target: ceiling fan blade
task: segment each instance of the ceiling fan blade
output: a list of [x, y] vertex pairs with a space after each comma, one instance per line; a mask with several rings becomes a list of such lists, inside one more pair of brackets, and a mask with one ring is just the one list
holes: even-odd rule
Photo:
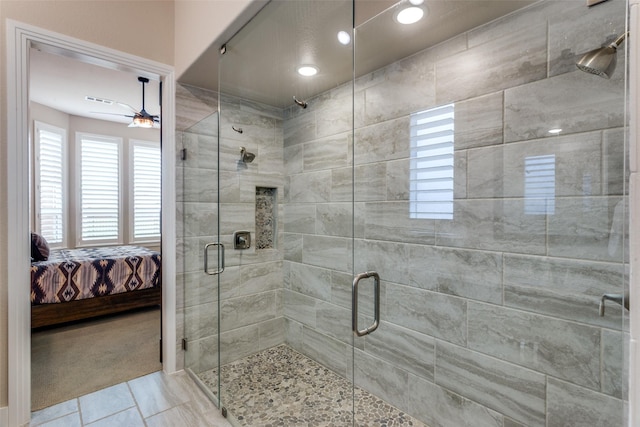
[[116, 104], [118, 104], [120, 106], [128, 109], [135, 114], [136, 114], [139, 112], [130, 105], [125, 103], [120, 102], [116, 102]]
[[88, 113], [93, 114], [112, 115], [114, 115], [124, 117], [132, 118], [135, 116], [131, 115], [128, 115], [117, 113], [103, 112], [91, 111]]

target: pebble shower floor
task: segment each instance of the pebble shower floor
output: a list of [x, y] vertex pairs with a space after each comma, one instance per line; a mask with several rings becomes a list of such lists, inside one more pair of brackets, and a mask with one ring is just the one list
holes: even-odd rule
[[[228, 411], [242, 426], [352, 426], [352, 388], [350, 382], [335, 373], [285, 345], [280, 345], [223, 366], [221, 371], [223, 387], [223, 401]], [[361, 389], [355, 387], [356, 412], [355, 421], [356, 426], [408, 426], [427, 427], [426, 425], [380, 399]], [[199, 374], [200, 379], [217, 395], [217, 370], [210, 370]]]

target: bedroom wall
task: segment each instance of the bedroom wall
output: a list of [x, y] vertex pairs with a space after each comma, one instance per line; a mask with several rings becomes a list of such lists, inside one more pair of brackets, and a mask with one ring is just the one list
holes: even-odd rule
[[[61, 2], [47, 1], [1, 0], [0, 5], [0, 76], [0, 127], [3, 131], [0, 135], [0, 158], [6, 159], [8, 141], [6, 136], [7, 122], [6, 114], [7, 88], [5, 69], [7, 55], [5, 39], [6, 29], [6, 19], [15, 20], [129, 53], [170, 65], [174, 64], [174, 1], [162, 1], [117, 2], [102, 0], [88, 2], [80, 1], [69, 1]], [[7, 406], [8, 399], [7, 376], [7, 286], [6, 259], [10, 244], [7, 240], [7, 207], [3, 202], [0, 212], [0, 294], [0, 408]], [[6, 180], [7, 176], [6, 165], [3, 161], [0, 165], [0, 200], [6, 200], [7, 195]]]

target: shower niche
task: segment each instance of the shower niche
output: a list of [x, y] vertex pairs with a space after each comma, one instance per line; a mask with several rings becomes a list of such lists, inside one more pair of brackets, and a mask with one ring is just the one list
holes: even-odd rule
[[255, 198], [256, 207], [255, 210], [255, 225], [256, 229], [255, 236], [255, 246], [256, 250], [271, 249], [275, 247], [276, 226], [277, 212], [277, 188], [263, 187], [256, 187]]

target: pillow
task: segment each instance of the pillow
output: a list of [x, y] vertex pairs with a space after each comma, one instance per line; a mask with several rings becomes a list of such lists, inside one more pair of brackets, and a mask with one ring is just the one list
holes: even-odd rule
[[49, 245], [44, 237], [40, 235], [35, 233], [31, 233], [31, 256], [33, 260], [38, 261], [44, 261], [48, 259], [50, 251]]

